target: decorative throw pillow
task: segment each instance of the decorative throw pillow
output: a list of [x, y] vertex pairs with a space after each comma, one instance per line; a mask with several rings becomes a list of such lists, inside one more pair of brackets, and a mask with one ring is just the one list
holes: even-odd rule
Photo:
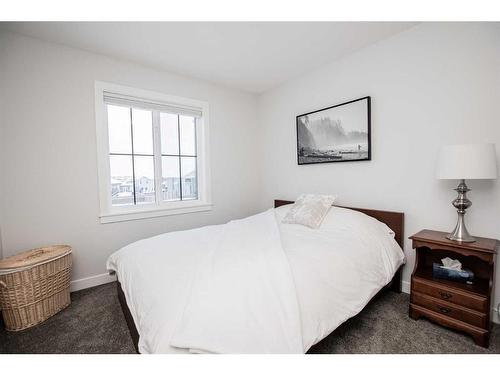
[[328, 195], [302, 194], [293, 205], [282, 221], [283, 223], [294, 224], [300, 224], [314, 229], [319, 228], [323, 220], [336, 198], [336, 196]]

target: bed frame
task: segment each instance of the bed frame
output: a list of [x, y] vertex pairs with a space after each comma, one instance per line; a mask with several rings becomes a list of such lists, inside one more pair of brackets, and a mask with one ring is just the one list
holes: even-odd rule
[[[386, 224], [389, 228], [395, 232], [395, 240], [403, 250], [404, 222], [404, 213], [377, 210], [360, 208], [344, 207], [340, 206], [338, 207], [346, 208], [361, 212], [378, 220]], [[138, 348], [139, 334], [135, 325], [119, 280], [117, 280], [117, 291], [118, 297], [130, 334], [133, 341], [136, 352], [139, 353]], [[401, 283], [402, 265], [394, 275], [393, 279], [374, 296], [372, 300], [376, 299], [382, 292], [388, 289], [398, 293], [401, 293]], [[274, 208], [294, 203], [293, 201], [281, 200], [274, 200]]]

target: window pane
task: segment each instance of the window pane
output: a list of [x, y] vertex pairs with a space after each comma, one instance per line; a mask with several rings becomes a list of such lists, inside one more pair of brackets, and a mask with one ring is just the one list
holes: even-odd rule
[[162, 154], [177, 155], [179, 154], [178, 122], [178, 116], [173, 114], [165, 113], [160, 113], [161, 135], [161, 149]]
[[179, 116], [180, 126], [180, 147], [181, 155], [196, 155], [196, 143], [195, 122], [195, 118], [190, 116]]
[[197, 171], [196, 167], [197, 157], [181, 157], [182, 186], [182, 200], [197, 199]]
[[162, 156], [162, 199], [165, 201], [180, 200], [180, 180], [179, 161], [179, 157], [166, 156]]
[[155, 203], [155, 193], [154, 170], [154, 161], [153, 156], [134, 156], [135, 187], [136, 197], [136, 204], [140, 204]]
[[134, 203], [133, 197], [132, 172], [132, 156], [110, 155], [110, 162], [111, 185], [112, 197], [112, 206], [125, 205], [133, 205]]
[[133, 108], [132, 111], [133, 137], [134, 149], [134, 154], [144, 154], [153, 155], [153, 137], [152, 116], [152, 112], [147, 110], [137, 109]]
[[130, 109], [131, 108], [111, 105], [107, 105], [108, 123], [109, 145], [110, 153], [131, 153], [131, 138], [130, 115]]

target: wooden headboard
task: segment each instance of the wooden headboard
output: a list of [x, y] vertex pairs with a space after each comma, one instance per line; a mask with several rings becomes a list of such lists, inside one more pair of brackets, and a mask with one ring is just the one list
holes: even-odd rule
[[[378, 220], [384, 223], [395, 232], [395, 240], [403, 250], [404, 222], [404, 213], [378, 210], [360, 208], [356, 208], [339, 206], [339, 207], [346, 208], [354, 210], [361, 212]], [[279, 200], [274, 200], [274, 207], [276, 208], [285, 205], [294, 203], [293, 201]]]

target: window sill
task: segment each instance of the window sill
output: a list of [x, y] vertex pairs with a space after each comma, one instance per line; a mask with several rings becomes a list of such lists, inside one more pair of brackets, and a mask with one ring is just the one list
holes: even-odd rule
[[170, 208], [159, 208], [139, 210], [135, 210], [112, 213], [100, 214], [100, 223], [102, 224], [135, 220], [182, 214], [207, 211], [212, 210], [212, 203], [197, 203], [199, 204], [182, 207]]

